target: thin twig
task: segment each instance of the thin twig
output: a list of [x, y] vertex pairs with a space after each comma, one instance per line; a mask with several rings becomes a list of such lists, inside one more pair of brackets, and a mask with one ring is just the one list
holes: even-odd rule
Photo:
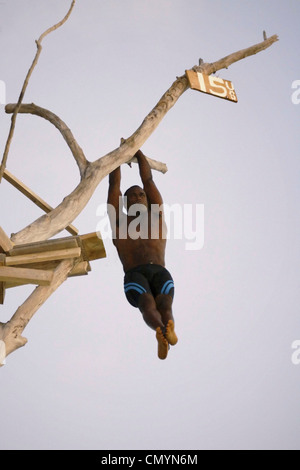
[[5, 170], [10, 147], [14, 132], [17, 115], [21, 105], [31, 76], [34, 69], [37, 64], [40, 55], [42, 50], [41, 42], [48, 34], [57, 29], [65, 23], [68, 19], [72, 11], [75, 4], [76, 0], [73, 0], [70, 8], [66, 16], [60, 22], [53, 26], [47, 29], [40, 37], [36, 42], [37, 47], [37, 51], [31, 66], [28, 72], [26, 77], [19, 97], [18, 102], [13, 114], [11, 121], [11, 125], [3, 156], [3, 157], [0, 169], [0, 183], [1, 183], [4, 171]]

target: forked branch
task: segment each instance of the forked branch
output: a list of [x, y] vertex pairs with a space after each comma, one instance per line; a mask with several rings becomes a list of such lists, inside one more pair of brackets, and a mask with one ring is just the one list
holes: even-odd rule
[[[86, 206], [100, 182], [112, 171], [122, 164], [130, 162], [132, 158], [138, 150], [152, 134], [169, 111], [183, 94], [189, 87], [188, 81], [185, 74], [177, 79], [162, 97], [154, 108], [146, 117], [139, 128], [127, 139], [122, 141], [120, 147], [94, 162], [89, 165], [82, 180], [75, 190], [68, 196], [63, 201], [58, 207], [48, 214], [40, 218], [17, 234], [13, 235], [12, 239], [15, 244], [45, 240], [55, 235], [63, 230], [68, 225], [73, 222]], [[209, 74], [213, 73], [220, 69], [227, 68], [234, 63], [268, 48], [278, 40], [278, 36], [275, 35], [260, 43], [229, 55], [213, 63], [202, 63], [200, 71]]]

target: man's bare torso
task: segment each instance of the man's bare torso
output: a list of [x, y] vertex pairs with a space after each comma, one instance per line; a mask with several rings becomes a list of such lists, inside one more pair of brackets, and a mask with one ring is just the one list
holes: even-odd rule
[[165, 222], [162, 213], [149, 210], [138, 217], [132, 217], [125, 215], [120, 218], [114, 241], [116, 247], [125, 272], [137, 266], [150, 263], [165, 266], [166, 230]]

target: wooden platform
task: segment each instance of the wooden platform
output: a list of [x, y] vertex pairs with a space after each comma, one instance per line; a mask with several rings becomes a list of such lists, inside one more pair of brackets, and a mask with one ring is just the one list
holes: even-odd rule
[[106, 258], [105, 248], [102, 240], [96, 233], [92, 233], [80, 236], [74, 236], [46, 241], [14, 246], [10, 239], [0, 227], [0, 248], [2, 252], [0, 255], [0, 304], [4, 303], [6, 289], [28, 284], [41, 285], [46, 286], [51, 284], [54, 269], [58, 266], [61, 261], [65, 259], [75, 259], [75, 264], [74, 268], [68, 277], [87, 275], [91, 270], [90, 262], [99, 259]]

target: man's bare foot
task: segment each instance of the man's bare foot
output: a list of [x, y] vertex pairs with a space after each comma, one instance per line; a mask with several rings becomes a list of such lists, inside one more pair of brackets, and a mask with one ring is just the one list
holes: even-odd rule
[[167, 340], [163, 334], [163, 333], [160, 327], [159, 326], [156, 330], [156, 338], [158, 342], [158, 355], [159, 359], [163, 360], [167, 358], [169, 347], [168, 341]]
[[165, 336], [169, 344], [173, 346], [177, 344], [178, 340], [177, 336], [174, 329], [175, 327], [174, 322], [171, 320], [170, 319], [166, 327], [166, 331]]

